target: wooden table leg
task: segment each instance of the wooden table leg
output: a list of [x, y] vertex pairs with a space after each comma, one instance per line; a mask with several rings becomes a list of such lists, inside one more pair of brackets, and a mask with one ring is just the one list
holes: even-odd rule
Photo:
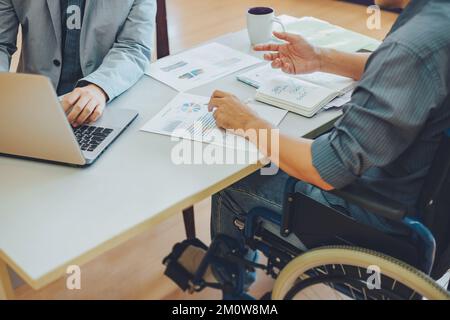
[[186, 234], [186, 235], [188, 239], [192, 239], [196, 238], [195, 220], [194, 211], [194, 207], [186, 208], [183, 212], [183, 216]]
[[14, 292], [11, 281], [8, 271], [7, 266], [1, 259], [0, 262], [0, 300], [10, 300], [14, 299]]
[[157, 40], [157, 58], [160, 59], [170, 54], [169, 41], [168, 36], [167, 13], [166, 4], [166, 0], [157, 0], [157, 14], [156, 18]]

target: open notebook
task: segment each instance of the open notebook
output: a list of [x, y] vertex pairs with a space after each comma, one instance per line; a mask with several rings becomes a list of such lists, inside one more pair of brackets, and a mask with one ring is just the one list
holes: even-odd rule
[[262, 102], [308, 117], [312, 117], [332, 100], [341, 95], [340, 91], [321, 86], [299, 79], [287, 76], [281, 75], [264, 82], [257, 91], [255, 98], [258, 101]]
[[256, 68], [237, 76], [237, 79], [258, 89], [255, 99], [268, 104], [308, 117], [312, 117], [319, 111], [330, 103], [334, 99], [351, 92], [356, 87], [356, 82], [352, 79], [336, 75], [326, 73], [318, 72], [302, 75], [288, 75], [277, 69], [273, 69], [270, 64]]
[[[291, 77], [298, 79], [331, 89], [338, 91], [342, 94], [344, 94], [354, 89], [357, 83], [353, 79], [337, 75], [320, 72], [314, 72], [314, 73], [298, 75], [288, 75]], [[236, 76], [238, 80], [258, 89], [262, 84], [268, 80], [278, 76], [287, 75], [278, 69], [273, 69], [270, 64], [265, 64], [264, 66], [258, 67]]]

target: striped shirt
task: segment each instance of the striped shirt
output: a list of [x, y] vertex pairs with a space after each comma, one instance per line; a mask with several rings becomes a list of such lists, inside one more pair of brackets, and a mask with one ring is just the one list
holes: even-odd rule
[[337, 122], [333, 130], [314, 141], [312, 148], [314, 166], [326, 182], [338, 189], [351, 184], [361, 185], [406, 205], [410, 210], [414, 210], [425, 179], [445, 130], [450, 128], [450, 0], [412, 0], [399, 17], [388, 36], [378, 50], [372, 54], [366, 66], [366, 70], [351, 100], [344, 108], [344, 114]]

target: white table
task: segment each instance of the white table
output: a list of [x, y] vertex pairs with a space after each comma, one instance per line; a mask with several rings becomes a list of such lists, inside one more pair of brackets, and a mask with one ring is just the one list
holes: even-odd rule
[[[174, 214], [208, 197], [257, 170], [260, 165], [174, 165], [171, 160], [171, 151], [175, 143], [168, 137], [141, 132], [140, 128], [177, 94], [174, 90], [148, 77], [144, 77], [131, 89], [112, 103], [109, 108], [131, 108], [140, 111], [140, 116], [131, 126], [91, 168], [80, 169], [37, 162], [0, 157], [0, 298], [12, 298], [13, 294], [6, 267], [10, 267], [34, 289], [39, 289], [65, 275], [67, 266], [83, 264], [104, 252], [120, 244]], [[289, 114], [280, 126], [283, 131], [298, 137], [314, 135], [328, 128], [341, 115], [340, 111], [326, 111], [311, 119]], [[246, 99], [254, 95], [254, 89], [235, 80], [235, 74], [195, 89], [191, 93], [208, 96], [216, 89], [231, 91], [241, 98]], [[245, 52], [251, 52], [246, 31], [224, 36], [214, 40]]]

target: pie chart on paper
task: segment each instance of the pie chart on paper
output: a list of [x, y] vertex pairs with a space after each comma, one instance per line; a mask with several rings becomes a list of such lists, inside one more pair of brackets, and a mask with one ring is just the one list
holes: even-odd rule
[[185, 113], [196, 113], [200, 111], [202, 107], [199, 104], [195, 103], [184, 103], [181, 108], [181, 111]]

